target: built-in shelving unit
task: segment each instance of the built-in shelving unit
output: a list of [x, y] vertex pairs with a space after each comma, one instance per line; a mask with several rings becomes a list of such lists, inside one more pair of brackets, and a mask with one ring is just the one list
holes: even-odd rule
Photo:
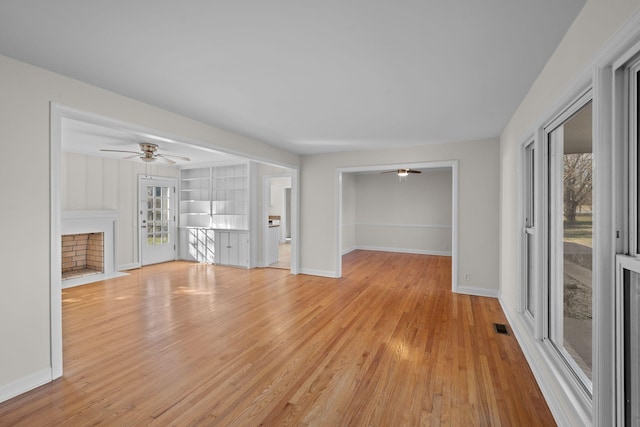
[[[249, 187], [249, 162], [229, 164], [220, 164], [208, 167], [182, 169], [180, 177], [180, 254], [183, 259], [232, 265], [249, 266], [249, 214], [250, 210]], [[215, 251], [215, 236], [221, 236], [220, 229], [233, 233], [244, 233], [239, 237], [225, 234], [227, 241], [224, 246], [225, 251]], [[230, 243], [239, 239], [242, 245], [239, 256], [225, 256], [231, 247]]]

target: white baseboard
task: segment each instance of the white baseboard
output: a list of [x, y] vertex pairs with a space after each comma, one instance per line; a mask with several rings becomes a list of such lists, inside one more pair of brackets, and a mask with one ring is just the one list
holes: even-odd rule
[[325, 271], [321, 270], [309, 269], [302, 268], [299, 273], [302, 274], [325, 277], [330, 278], [337, 278], [336, 273], [332, 271]]
[[127, 264], [119, 265], [117, 268], [118, 271], [123, 271], [141, 268], [141, 264], [139, 263], [129, 263], [131, 264]]
[[353, 246], [355, 247], [351, 247], [343, 250], [341, 253], [343, 256], [357, 249], [357, 247]]
[[452, 256], [452, 252], [431, 250], [413, 249], [403, 248], [389, 247], [367, 246], [361, 246], [359, 245], [354, 248], [350, 250], [358, 249], [359, 250], [382, 251], [389, 252], [407, 253], [416, 254], [432, 255], [441, 256]]
[[2, 386], [0, 386], [0, 402], [3, 402], [21, 394], [36, 388], [52, 381], [52, 373], [51, 368], [47, 368]]
[[561, 374], [553, 365], [541, 347], [543, 342], [534, 339], [528, 331], [526, 326], [517, 316], [513, 316], [500, 297], [499, 302], [530, 368], [548, 406], [558, 426], [592, 425], [591, 415], [581, 407], [571, 389], [562, 378]]
[[498, 298], [499, 294], [499, 290], [488, 289], [482, 288], [478, 288], [463, 286], [458, 286], [455, 293], [477, 296], [487, 297]]

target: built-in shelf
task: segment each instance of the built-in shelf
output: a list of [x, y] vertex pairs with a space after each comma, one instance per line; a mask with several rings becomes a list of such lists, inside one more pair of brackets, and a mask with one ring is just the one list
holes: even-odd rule
[[[232, 232], [247, 231], [249, 227], [249, 166], [248, 162], [233, 164], [221, 164], [208, 167], [182, 169], [180, 177], [180, 220], [179, 225], [184, 235], [181, 239], [181, 253], [183, 258], [206, 262], [211, 262], [214, 250], [213, 242], [215, 238], [211, 230], [228, 230]], [[244, 242], [249, 240], [248, 234], [239, 241]], [[245, 256], [242, 249], [243, 254], [240, 258], [244, 260]], [[226, 259], [220, 254], [222, 262]], [[201, 233], [193, 229], [202, 229]], [[233, 240], [235, 237], [224, 236]], [[245, 265], [244, 261], [239, 265]]]

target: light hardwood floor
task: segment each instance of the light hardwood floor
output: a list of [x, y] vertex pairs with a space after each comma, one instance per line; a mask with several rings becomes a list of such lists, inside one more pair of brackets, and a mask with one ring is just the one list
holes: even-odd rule
[[496, 299], [451, 294], [450, 287], [450, 257], [356, 251], [345, 256], [342, 280], [290, 274], [286, 270], [270, 269], [246, 270], [181, 262], [158, 265], [132, 271], [130, 276], [63, 290], [64, 377], [0, 405], [0, 426], [71, 425], [180, 425], [256, 426], [295, 425], [340, 426], [543, 426], [555, 424], [513, 335], [495, 335], [492, 322], [507, 323]]

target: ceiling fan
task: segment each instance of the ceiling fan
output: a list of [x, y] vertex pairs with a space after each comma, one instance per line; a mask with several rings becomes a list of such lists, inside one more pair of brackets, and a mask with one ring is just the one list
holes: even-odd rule
[[170, 164], [176, 164], [175, 160], [170, 160], [173, 158], [185, 161], [190, 161], [190, 158], [181, 156], [164, 154], [157, 153], [159, 146], [156, 144], [144, 142], [146, 143], [139, 143], [141, 152], [125, 150], [102, 149], [99, 151], [109, 152], [130, 153], [134, 154], [123, 158], [124, 160], [138, 157], [145, 162], [152, 162], [157, 160], [161, 160]]
[[410, 174], [417, 174], [421, 173], [421, 171], [412, 169], [404, 168], [406, 169], [400, 169], [388, 171], [381, 172], [382, 174], [391, 173], [395, 173], [401, 178], [407, 177]]

